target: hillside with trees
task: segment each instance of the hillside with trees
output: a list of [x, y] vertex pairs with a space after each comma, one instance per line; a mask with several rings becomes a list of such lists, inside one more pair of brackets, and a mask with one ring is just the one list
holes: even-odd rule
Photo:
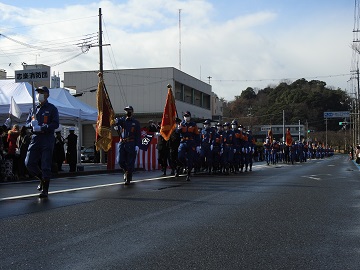
[[311, 132], [306, 135], [307, 140], [325, 143], [326, 138], [329, 145], [340, 151], [348, 151], [352, 140], [351, 136], [351, 132], [347, 131], [349, 126], [345, 129], [338, 124], [345, 119], [328, 119], [327, 130], [325, 133], [326, 127], [326, 122], [324, 118], [324, 112], [335, 111], [350, 111], [350, 97], [344, 90], [327, 87], [325, 82], [316, 80], [308, 81], [304, 79], [300, 79], [293, 82], [282, 82], [276, 86], [269, 86], [263, 89], [254, 89], [250, 87], [241, 92], [241, 96], [236, 96], [234, 100], [229, 102], [224, 102], [223, 111], [223, 121], [230, 121], [235, 118], [245, 127], [251, 127], [257, 125], [283, 125], [283, 109], [285, 113], [285, 125], [296, 125], [300, 122]]
[[[307, 123], [308, 129], [319, 131], [325, 131], [326, 127], [325, 121], [323, 116], [326, 111], [350, 111], [349, 104], [345, 101], [349, 100], [348, 94], [344, 91], [340, 89], [334, 89], [326, 87], [326, 83], [321, 81], [316, 80], [308, 81], [304, 79], [300, 79], [291, 83], [287, 82], [282, 82], [278, 85], [273, 87], [269, 86], [263, 89], [254, 89], [250, 87], [241, 92], [241, 96], [235, 96], [235, 100], [224, 103], [224, 121], [230, 121], [236, 118], [243, 126], [264, 125], [282, 125], [283, 121], [283, 109], [285, 112], [285, 124], [298, 124], [299, 120], [303, 124]], [[328, 121], [328, 130], [336, 131], [339, 130], [339, 119], [333, 119]]]

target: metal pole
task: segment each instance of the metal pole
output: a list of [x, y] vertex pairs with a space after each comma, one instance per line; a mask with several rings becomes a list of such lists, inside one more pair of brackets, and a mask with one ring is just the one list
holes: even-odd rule
[[285, 142], [285, 112], [283, 109], [283, 137], [282, 141]]
[[327, 126], [328, 122], [328, 118], [324, 119], [326, 120], [326, 139], [325, 146], [327, 149], [327, 136], [328, 124]]
[[299, 121], [299, 136], [298, 134], [299, 138], [299, 142], [301, 139], [301, 132], [300, 119]]
[[36, 113], [35, 98], [35, 90], [34, 83], [32, 80], [32, 95], [33, 111], [33, 120], [37, 119], [36, 118]]

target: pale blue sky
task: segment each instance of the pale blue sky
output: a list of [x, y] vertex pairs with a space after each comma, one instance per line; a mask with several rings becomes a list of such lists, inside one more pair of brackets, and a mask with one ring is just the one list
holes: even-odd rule
[[[270, 84], [277, 84], [280, 80], [302, 78], [323, 80], [330, 86], [349, 89], [349, 83], [352, 53], [351, 49], [354, 14], [354, 0], [233, 0], [229, 1], [209, 0], [194, 0], [180, 1], [172, 0], [74, 1], [13, 1], [0, 1], [0, 32], [23, 42], [40, 45], [49, 44], [59, 38], [66, 40], [78, 40], [88, 34], [97, 32], [97, 23], [98, 8], [102, 7], [105, 40], [112, 45], [104, 51], [105, 69], [173, 66], [179, 68], [179, 48], [178, 9], [182, 9], [181, 16], [181, 66], [183, 71], [206, 82], [208, 75], [212, 77], [213, 92], [230, 101], [248, 87], [265, 87]], [[71, 58], [71, 54], [49, 52], [39, 49], [25, 49], [20, 45], [0, 37], [0, 69], [6, 69], [10, 75], [23, 62], [37, 62], [51, 65], [65, 59]], [[64, 71], [76, 70], [97, 69], [97, 49], [91, 49], [88, 53], [52, 67], [52, 70], [61, 75]]]

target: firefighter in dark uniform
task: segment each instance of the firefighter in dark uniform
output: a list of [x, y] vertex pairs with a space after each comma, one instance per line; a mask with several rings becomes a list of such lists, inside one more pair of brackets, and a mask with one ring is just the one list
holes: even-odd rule
[[201, 132], [201, 146], [200, 155], [201, 165], [204, 171], [211, 173], [212, 168], [213, 164], [213, 158], [212, 151], [213, 149], [214, 131], [211, 127], [211, 123], [210, 120], [205, 120], [203, 124], [204, 124], [204, 127]]
[[35, 109], [35, 118], [32, 108], [30, 111], [26, 121], [26, 127], [31, 128], [33, 133], [31, 139], [28, 149], [27, 155], [25, 159], [25, 165], [30, 173], [40, 179], [40, 184], [38, 188], [41, 192], [39, 196], [40, 198], [44, 198], [48, 197], [48, 192], [51, 175], [51, 170], [53, 150], [55, 143], [54, 131], [59, 127], [59, 116], [58, 109], [52, 104], [48, 102], [49, 90], [47, 87], [43, 86], [36, 89], [37, 94], [37, 98], [39, 102]]
[[212, 154], [213, 167], [212, 170], [213, 174], [215, 174], [219, 172], [221, 172], [221, 158], [222, 140], [222, 136], [223, 130], [222, 132], [222, 127], [221, 123], [217, 123], [216, 126], [216, 130], [214, 133], [213, 145]]
[[66, 156], [67, 162], [69, 165], [69, 172], [76, 172], [77, 156], [77, 141], [78, 137], [75, 133], [75, 129], [74, 127], [70, 127], [69, 130], [69, 134], [66, 139], [67, 147], [67, 151]]
[[244, 145], [245, 159], [244, 158], [245, 165], [245, 172], [249, 171], [252, 171], [253, 160], [253, 156], [255, 147], [255, 141], [252, 135], [252, 131], [251, 130], [247, 130], [246, 132], [247, 136], [247, 142], [246, 140]]
[[119, 152], [119, 162], [120, 168], [124, 170], [124, 180], [126, 185], [132, 181], [132, 176], [134, 168], [136, 156], [139, 149], [141, 143], [141, 139], [140, 124], [133, 116], [134, 110], [132, 106], [128, 106], [123, 109], [126, 113], [126, 116], [121, 117], [115, 119], [115, 129], [118, 130], [121, 135], [120, 141]]
[[234, 154], [236, 151], [236, 143], [234, 131], [230, 128], [230, 123], [226, 122], [223, 125], [224, 130], [222, 135], [223, 151], [222, 155], [225, 172], [226, 175], [229, 175], [230, 171], [230, 166], [233, 164]]
[[[178, 159], [178, 150], [180, 143], [180, 134], [174, 130], [170, 136], [170, 138], [168, 142], [169, 144], [169, 158], [171, 170], [171, 175], [174, 175], [178, 165], [179, 164]], [[178, 126], [181, 122], [181, 119], [177, 118], [176, 117], [176, 122]]]
[[[190, 177], [191, 171], [194, 165], [194, 158], [196, 154], [200, 152], [200, 140], [199, 131], [196, 123], [191, 121], [191, 114], [188, 110], [184, 114], [184, 121], [181, 122], [176, 131], [180, 134], [180, 143], [178, 153], [178, 158], [179, 162], [183, 167], [187, 169], [187, 174], [186, 181], [190, 181]], [[179, 169], [179, 165], [175, 176], [179, 176], [179, 172], [180, 168]]]
[[[166, 175], [166, 170], [168, 165], [169, 155], [169, 143], [163, 138], [159, 132], [157, 132], [158, 138], [157, 147], [156, 147], [158, 151], [158, 162], [161, 167], [161, 169], [163, 173], [163, 175]], [[158, 131], [160, 131], [160, 125], [158, 128]]]
[[235, 149], [234, 152], [233, 163], [232, 165], [234, 173], [235, 173], [239, 172], [241, 167], [243, 163], [243, 155], [242, 151], [243, 143], [242, 130], [238, 128], [238, 122], [235, 120], [234, 119], [231, 123], [231, 128], [234, 133], [235, 140], [234, 149]]

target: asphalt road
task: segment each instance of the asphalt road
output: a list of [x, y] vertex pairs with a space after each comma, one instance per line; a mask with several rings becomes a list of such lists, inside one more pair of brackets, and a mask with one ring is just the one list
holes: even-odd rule
[[193, 176], [191, 182], [186, 182], [184, 177], [159, 177], [160, 172], [142, 172], [134, 175], [135, 182], [128, 187], [119, 182], [121, 175], [95, 175], [57, 179], [52, 181], [50, 188], [52, 192], [47, 200], [41, 200], [36, 197], [35, 183], [15, 183], [0, 186], [0, 269], [198, 269], [360, 269], [360, 203], [360, 188], [359, 169], [345, 156], [339, 155], [325, 160], [312, 160], [304, 164], [268, 166], [258, 163], [251, 172], [227, 176]]

